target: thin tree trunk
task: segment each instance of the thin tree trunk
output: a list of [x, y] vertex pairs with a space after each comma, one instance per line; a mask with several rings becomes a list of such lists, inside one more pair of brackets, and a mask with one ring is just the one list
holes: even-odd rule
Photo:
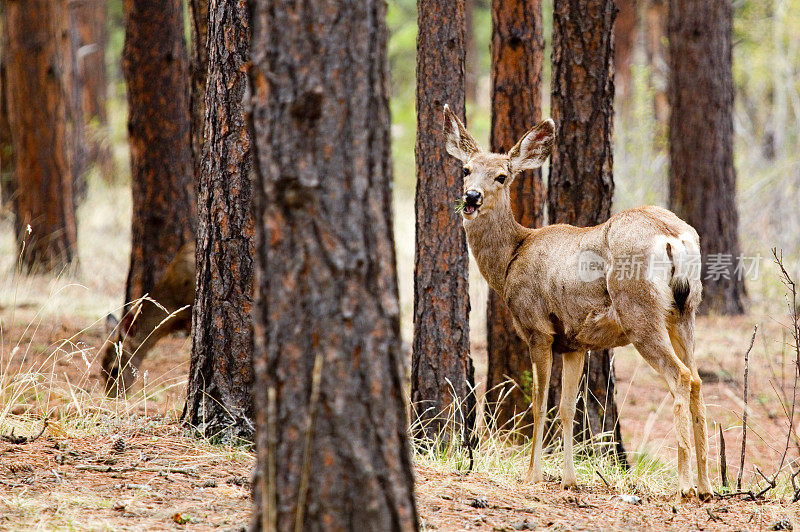
[[[195, 177], [198, 182], [201, 178], [204, 143], [205, 113], [206, 105], [206, 81], [208, 74], [209, 53], [208, 48], [209, 16], [209, 4], [211, 0], [189, 0], [191, 44], [190, 69], [191, 82], [190, 95], [191, 123], [192, 152], [195, 171]], [[225, 35], [218, 35], [217, 38], [225, 39]]]
[[[613, 0], [591, 0], [581, 3], [564, 0], [554, 0], [552, 112], [557, 128], [556, 140], [551, 161], [548, 191], [549, 223], [568, 223], [580, 226], [596, 225], [606, 220], [610, 215], [614, 185], [612, 140], [614, 87], [613, 66], [613, 28], [615, 9]], [[617, 406], [614, 399], [615, 379], [611, 351], [589, 352], [584, 373], [584, 385], [590, 394], [583, 396], [578, 405], [576, 435], [584, 438], [591, 434], [610, 433], [617, 455], [624, 461]], [[557, 407], [561, 390], [561, 357], [556, 355], [554, 360], [547, 408]]]
[[129, 112], [128, 127], [131, 161], [133, 212], [131, 261], [126, 287], [126, 302], [140, 297], [152, 290], [182, 246], [195, 239], [196, 208], [190, 139], [189, 91], [187, 57], [181, 0], [124, 0], [126, 36], [123, 52], [123, 69], [128, 91]]
[[464, 39], [465, 53], [465, 103], [475, 106], [478, 96], [478, 53], [474, 27], [474, 12], [477, 7], [478, 0], [464, 0], [464, 21], [465, 35]]
[[252, 386], [253, 382], [252, 355], [253, 350], [252, 321], [254, 265], [254, 224], [252, 212], [251, 145], [246, 119], [245, 97], [247, 84], [246, 66], [250, 59], [250, 21], [247, 5], [239, 0], [216, 0], [209, 24], [208, 81], [205, 100], [208, 108], [205, 127], [207, 142], [204, 152], [198, 192], [197, 292], [193, 314], [193, 341], [186, 404], [182, 420], [192, 425], [203, 435], [228, 440], [244, 439], [254, 441]]
[[15, 162], [15, 177], [11, 190], [15, 214], [16, 239], [25, 251], [22, 260], [23, 269], [59, 272], [76, 258], [77, 235], [73, 191], [74, 172], [73, 117], [70, 108], [70, 96], [73, 82], [68, 9], [66, 0], [7, 0], [4, 4], [3, 30], [6, 34], [7, 48], [4, 52], [6, 65], [7, 99]]
[[4, 2], [0, 1], [0, 48], [0, 218], [4, 217], [7, 209], [11, 209], [11, 205], [14, 170], [13, 148], [9, 118], [8, 97], [8, 87], [6, 63], [6, 55], [8, 48], [8, 33], [4, 29], [5, 19], [3, 14], [4, 10]]
[[78, 70], [81, 83], [80, 91], [86, 132], [87, 165], [94, 165], [98, 170], [102, 178], [108, 181], [113, 180], [115, 176], [114, 162], [109, 139], [108, 121], [106, 104], [107, 98], [108, 77], [105, 60], [105, 53], [108, 42], [107, 21], [108, 17], [107, 0], [80, 0], [72, 2], [71, 6], [75, 14], [76, 32], [78, 39]]
[[616, 0], [618, 11], [614, 25], [614, 61], [616, 94], [624, 109], [632, 94], [632, 86], [631, 67], [637, 35], [637, 20], [638, 0]]
[[733, 161], [733, 138], [732, 11], [731, 0], [673, 0], [670, 5], [669, 25], [670, 61], [670, 208], [699, 232], [702, 246], [703, 301], [701, 311], [729, 314], [744, 313], [745, 286], [740, 271], [736, 269], [740, 255], [736, 201], [736, 179]]
[[72, 157], [73, 173], [73, 188], [74, 202], [76, 206], [82, 203], [88, 193], [86, 175], [88, 167], [87, 160], [85, 120], [83, 110], [83, 78], [80, 66], [81, 41], [77, 9], [78, 3], [73, 1], [68, 1], [69, 32], [68, 37], [70, 45], [69, 64], [70, 71], [69, 108], [71, 127], [71, 134], [69, 140], [73, 153]]
[[469, 336], [468, 251], [460, 217], [454, 210], [454, 203], [463, 193], [463, 176], [460, 164], [446, 153], [443, 132], [443, 105], [448, 104], [463, 120], [465, 100], [464, 0], [445, 2], [418, 0], [417, 76], [416, 87], [417, 134], [415, 151], [417, 184], [415, 205], [416, 227], [414, 294], [414, 329], [411, 386], [411, 401], [419, 420], [416, 426], [418, 436], [433, 440], [445, 434], [448, 415], [454, 414], [458, 424], [469, 432], [474, 424], [474, 371], [469, 352]]
[[[544, 43], [542, 25], [541, 2], [524, 0], [494, 0], [492, 4], [492, 118], [490, 143], [492, 152], [507, 152], [534, 125], [541, 119], [541, 85]], [[488, 420], [494, 419], [498, 427], [513, 428], [508, 424], [514, 415], [527, 411], [520, 424], [528, 436], [532, 434], [531, 390], [525, 388], [530, 379], [532, 367], [527, 345], [515, 332], [510, 311], [494, 291], [490, 291], [487, 309], [487, 344], [488, 358], [487, 389]], [[544, 192], [540, 170], [524, 173], [516, 178], [511, 191], [512, 208], [518, 222], [528, 227], [540, 227], [544, 222]], [[498, 403], [504, 383], [512, 379], [517, 385], [502, 403]]]
[[418, 526], [402, 386], [399, 314], [391, 208], [390, 116], [388, 102], [386, 3], [382, 0], [321, 0], [312, 4], [284, 0], [252, 0], [252, 64], [250, 79], [253, 95], [250, 123], [253, 141], [256, 236], [256, 283], [254, 321], [258, 455], [253, 530], [415, 530]]
[[650, 85], [653, 92], [653, 106], [656, 122], [659, 127], [658, 137], [666, 137], [669, 118], [669, 105], [667, 96], [669, 71], [668, 58], [668, 46], [666, 42], [668, 9], [668, 0], [647, 0], [645, 16], [645, 45], [647, 60], [650, 70]]

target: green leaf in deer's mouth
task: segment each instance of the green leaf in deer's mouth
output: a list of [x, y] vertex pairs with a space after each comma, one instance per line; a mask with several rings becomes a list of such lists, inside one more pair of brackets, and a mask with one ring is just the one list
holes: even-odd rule
[[463, 211], [466, 206], [466, 204], [463, 198], [459, 198], [459, 199], [455, 201], [455, 212], [460, 214]]

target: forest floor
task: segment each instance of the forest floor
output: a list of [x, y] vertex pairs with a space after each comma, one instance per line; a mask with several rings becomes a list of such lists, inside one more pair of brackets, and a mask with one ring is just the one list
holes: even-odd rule
[[[14, 331], [26, 331], [11, 333], [11, 309], [0, 306], [4, 334], [0, 362], [5, 403], [0, 410], [0, 433], [19, 436], [38, 433], [45, 413], [52, 419], [40, 439], [23, 445], [0, 441], [0, 529], [239, 530], [248, 523], [251, 508], [249, 479], [253, 465], [253, 454], [241, 449], [218, 446], [188, 436], [178, 422], [189, 347], [187, 338], [171, 337], [162, 342], [144, 363], [145, 388], [126, 401], [111, 401], [102, 397], [97, 363], [90, 357], [105, 335], [99, 324], [82, 332], [65, 345], [62, 340], [87, 325], [81, 318], [61, 315], [43, 316], [35, 306], [19, 300], [14, 313]], [[586, 464], [578, 464], [581, 489], [563, 492], [558, 485], [558, 452], [544, 463], [549, 480], [540, 486], [522, 483], [527, 449], [518, 448], [506, 454], [483, 441], [473, 473], [466, 474], [457, 458], [438, 460], [419, 455], [416, 460], [419, 513], [425, 530], [588, 530], [691, 529], [760, 530], [800, 524], [800, 505], [790, 504], [791, 492], [784, 483], [761, 502], [719, 498], [709, 503], [676, 503], [672, 496], [675, 479], [671, 409], [665, 387], [632, 350], [618, 350], [616, 363], [623, 432], [634, 467], [628, 473], [604, 470], [610, 487]], [[705, 379], [704, 389], [709, 408], [712, 475], [718, 485], [718, 423], [726, 432], [729, 477], [738, 473], [742, 359], [754, 321], [762, 324], [759, 334], [781, 339], [784, 322], [747, 316], [733, 319], [699, 318], [698, 337], [703, 346], [698, 355]], [[763, 485], [753, 468], [757, 465], [768, 475], [773, 472], [785, 445], [788, 426], [776, 389], [791, 394], [791, 363], [788, 351], [766, 341], [757, 341], [750, 358], [750, 415], [744, 488]], [[797, 438], [790, 439], [789, 460], [797, 459]], [[479, 367], [483, 367], [485, 355], [478, 344], [475, 355]]]
[[[139, 389], [126, 400], [113, 401], [103, 397], [96, 354], [105, 337], [104, 316], [120, 305], [127, 267], [129, 200], [115, 190], [91, 190], [81, 221], [80, 269], [57, 277], [18, 276], [13, 269], [15, 245], [2, 221], [0, 227], [0, 435], [36, 435], [46, 416], [50, 421], [43, 435], [31, 444], [0, 443], [0, 530], [57, 529], [97, 530], [238, 529], [249, 524], [252, 454], [241, 449], [213, 445], [189, 436], [178, 423], [182, 407], [190, 344], [186, 337], [171, 337], [160, 342], [143, 363]], [[800, 526], [800, 506], [792, 501], [788, 473], [800, 465], [800, 439], [796, 435], [800, 412], [794, 416], [792, 435], [788, 438], [795, 370], [785, 303], [777, 298], [768, 303], [755, 297], [749, 314], [735, 318], [699, 317], [696, 354], [708, 410], [711, 473], [714, 484], [719, 489], [720, 427], [724, 434], [729, 478], [737, 478], [742, 430], [744, 355], [756, 324], [760, 326], [749, 362], [749, 413], [743, 489], [758, 489], [765, 484], [755, 467], [772, 476], [788, 444], [787, 457], [776, 488], [769, 491], [765, 500], [753, 502], [734, 498], [676, 504], [672, 497], [675, 486], [675, 448], [670, 397], [665, 384], [631, 347], [614, 350], [622, 434], [632, 467], [625, 472], [588, 460], [578, 461], [579, 491], [562, 491], [558, 484], [560, 458], [558, 448], [545, 459], [546, 483], [528, 486], [521, 481], [527, 462], [527, 447], [505, 445], [500, 437], [484, 432], [473, 472], [465, 475], [461, 451], [443, 457], [415, 456], [420, 520], [427, 530], [527, 530], [703, 529], [750, 530]], [[404, 338], [409, 339], [410, 284], [413, 268], [413, 219], [398, 222], [398, 255]], [[479, 389], [486, 372], [485, 331], [473, 325], [473, 352]], [[473, 283], [473, 317], [485, 316], [485, 284]]]

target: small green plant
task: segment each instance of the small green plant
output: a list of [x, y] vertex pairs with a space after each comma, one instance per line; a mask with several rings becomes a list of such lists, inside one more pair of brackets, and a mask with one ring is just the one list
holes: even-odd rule
[[462, 213], [466, 205], [466, 204], [463, 198], [460, 198], [455, 201], [455, 212], [458, 214]]

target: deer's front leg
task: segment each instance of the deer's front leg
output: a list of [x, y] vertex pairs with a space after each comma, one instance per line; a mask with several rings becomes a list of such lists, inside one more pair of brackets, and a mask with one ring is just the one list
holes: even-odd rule
[[562, 436], [564, 449], [562, 479], [562, 489], [577, 487], [577, 477], [574, 466], [573, 455], [573, 427], [576, 409], [577, 395], [585, 358], [585, 352], [572, 352], [563, 354], [561, 399], [559, 412], [562, 426]]
[[534, 416], [534, 443], [529, 468], [526, 477], [527, 482], [539, 482], [543, 480], [541, 460], [544, 428], [546, 422], [547, 400], [552, 361], [551, 343], [540, 342], [542, 343], [531, 343], [529, 351], [536, 374], [536, 386], [532, 396], [532, 405]]

